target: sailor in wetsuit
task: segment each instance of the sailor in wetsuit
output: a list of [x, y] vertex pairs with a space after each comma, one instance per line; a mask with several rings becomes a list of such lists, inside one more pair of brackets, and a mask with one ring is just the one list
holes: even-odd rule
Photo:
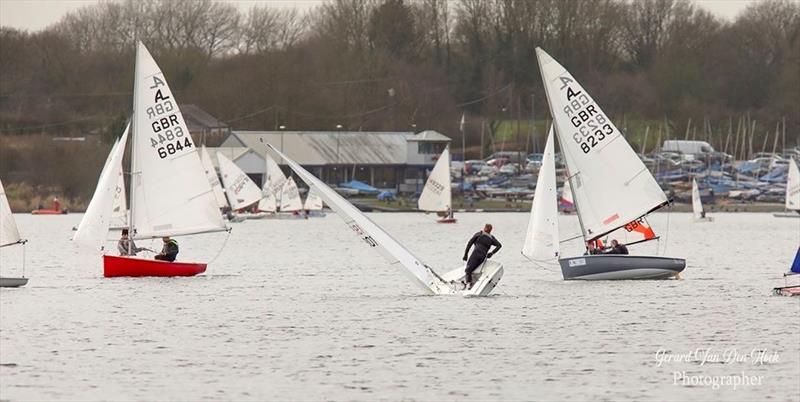
[[[472, 276], [472, 272], [480, 266], [487, 258], [491, 258], [502, 246], [500, 242], [491, 234], [492, 228], [492, 224], [486, 224], [483, 230], [475, 234], [468, 243], [462, 260], [468, 261], [465, 271], [466, 273], [466, 283], [467, 289], [471, 289], [473, 285]], [[475, 248], [471, 255], [467, 258], [470, 249], [474, 244]], [[490, 252], [489, 250], [492, 246], [496, 247]]]

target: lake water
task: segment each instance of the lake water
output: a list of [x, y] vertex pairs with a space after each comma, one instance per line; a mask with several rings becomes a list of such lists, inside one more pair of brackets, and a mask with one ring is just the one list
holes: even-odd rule
[[[100, 255], [80, 249], [69, 241], [80, 214], [52, 217], [17, 215], [18, 225], [30, 242], [26, 247], [28, 286], [0, 291], [0, 399], [17, 400], [487, 400], [759, 400], [796, 401], [800, 399], [800, 298], [770, 296], [771, 287], [780, 286], [800, 240], [800, 219], [773, 218], [771, 214], [716, 214], [714, 223], [693, 223], [690, 214], [656, 214], [650, 221], [662, 236], [669, 226], [669, 236], [658, 245], [632, 246], [633, 253], [654, 249], [689, 260], [682, 281], [564, 282], [556, 266], [535, 267], [519, 254], [529, 216], [522, 213], [474, 214], [460, 214], [456, 225], [439, 225], [423, 214], [373, 214], [369, 215], [432, 267], [442, 271], [459, 265], [466, 240], [486, 222], [492, 222], [503, 249], [495, 258], [505, 264], [505, 274], [492, 297], [422, 296], [409, 279], [354, 236], [335, 215], [303, 221], [251, 221], [233, 225], [233, 233], [180, 238], [181, 260], [214, 260], [203, 277], [166, 279], [103, 279]], [[20, 275], [21, 246], [0, 249], [0, 274]], [[560, 217], [563, 239], [578, 232], [576, 217]], [[561, 248], [564, 255], [578, 254], [580, 245], [572, 242]]]

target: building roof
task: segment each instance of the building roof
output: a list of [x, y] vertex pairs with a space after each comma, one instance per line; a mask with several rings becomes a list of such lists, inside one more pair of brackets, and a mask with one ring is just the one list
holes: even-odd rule
[[228, 125], [225, 123], [220, 121], [196, 105], [192, 104], [182, 104], [178, 106], [190, 132], [218, 129], [227, 129]]
[[300, 164], [313, 166], [334, 165], [403, 165], [408, 163], [408, 141], [414, 134], [410, 132], [345, 132], [271, 131], [233, 131], [229, 137], [223, 142], [222, 146], [242, 146], [252, 148], [259, 152], [266, 149], [265, 143], [270, 143]]
[[425, 130], [414, 135], [407, 141], [422, 142], [452, 142], [451, 138], [448, 137], [436, 131], [432, 130]]

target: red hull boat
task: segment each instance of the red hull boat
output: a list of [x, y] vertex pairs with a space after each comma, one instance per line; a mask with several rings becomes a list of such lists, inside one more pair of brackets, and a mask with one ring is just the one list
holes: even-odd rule
[[31, 214], [36, 215], [56, 215], [67, 214], [67, 211], [65, 210], [42, 209], [41, 209], [39, 209], [31, 211]]
[[205, 272], [207, 264], [197, 263], [170, 262], [129, 257], [104, 255], [103, 259], [104, 265], [104, 277], [143, 277], [147, 276], [158, 277], [193, 276]]
[[438, 223], [456, 223], [458, 219], [454, 218], [442, 218], [437, 220]]

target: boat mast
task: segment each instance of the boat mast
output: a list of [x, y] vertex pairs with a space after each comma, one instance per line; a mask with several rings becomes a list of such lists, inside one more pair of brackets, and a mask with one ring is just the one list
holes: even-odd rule
[[135, 203], [135, 180], [138, 170], [136, 147], [137, 142], [136, 127], [136, 107], [138, 99], [138, 75], [139, 47], [139, 42], [135, 40], [134, 45], [136, 46], [135, 57], [134, 82], [133, 95], [133, 101], [130, 136], [131, 138], [131, 157], [130, 186], [129, 194], [130, 198], [128, 226], [129, 233], [128, 250], [129, 256], [133, 251], [133, 239], [135, 236], [134, 222], [133, 222]]

